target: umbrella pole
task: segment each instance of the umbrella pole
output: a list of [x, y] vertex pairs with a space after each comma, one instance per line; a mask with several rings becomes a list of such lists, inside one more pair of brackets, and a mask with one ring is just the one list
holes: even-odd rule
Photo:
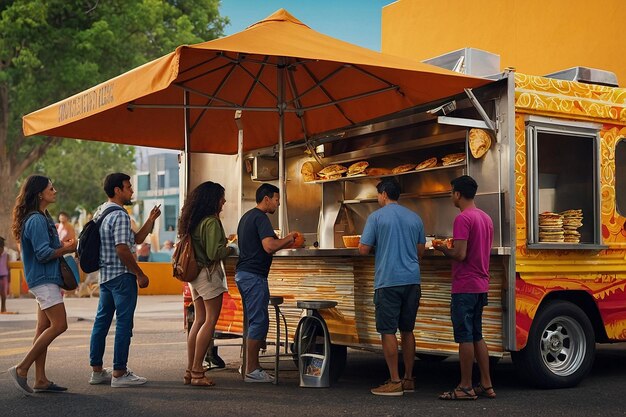
[[236, 110], [235, 115], [235, 122], [237, 126], [238, 130], [238, 155], [237, 153], [239, 174], [238, 183], [238, 199], [237, 203], [238, 211], [238, 215], [237, 219], [241, 219], [243, 212], [243, 171], [244, 167], [243, 156], [243, 125], [241, 120], [242, 112], [241, 110]]
[[287, 232], [284, 227], [285, 192], [284, 152], [284, 114], [285, 100], [284, 83], [285, 59], [280, 57], [277, 74], [278, 78], [277, 82], [278, 90], [279, 132], [278, 140], [279, 162], [279, 187], [280, 203], [278, 212], [279, 220], [279, 226], [278, 227], [282, 234], [281, 238], [285, 236]]
[[184, 166], [185, 171], [184, 176], [184, 185], [179, 188], [183, 191], [180, 196], [180, 207], [182, 207], [189, 191], [188, 188], [190, 185], [190, 169], [191, 165], [190, 160], [190, 111], [188, 107], [189, 101], [189, 92], [185, 90], [184, 95]]

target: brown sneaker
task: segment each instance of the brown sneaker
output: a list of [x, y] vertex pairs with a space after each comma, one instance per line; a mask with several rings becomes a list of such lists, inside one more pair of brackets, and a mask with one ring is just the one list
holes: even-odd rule
[[404, 378], [402, 380], [402, 387], [404, 392], [414, 392], [415, 390], [415, 383], [413, 378], [410, 379]]
[[376, 388], [371, 389], [371, 393], [375, 395], [388, 396], [402, 396], [404, 392], [403, 387], [402, 381], [393, 382], [389, 379], [386, 383]]

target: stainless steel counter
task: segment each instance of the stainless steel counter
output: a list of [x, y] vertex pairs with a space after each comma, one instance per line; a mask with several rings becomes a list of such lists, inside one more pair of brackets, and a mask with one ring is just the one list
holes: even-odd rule
[[[358, 249], [354, 248], [318, 249], [301, 248], [299, 249], [284, 249], [279, 251], [274, 254], [274, 257], [352, 257], [359, 256]], [[491, 251], [491, 255], [510, 255], [512, 250], [508, 247], [494, 247]], [[424, 257], [433, 257], [444, 256], [441, 252], [433, 250], [426, 250]]]
[[287, 257], [350, 257], [359, 256], [358, 249], [354, 248], [321, 249], [316, 249], [301, 248], [297, 249], [284, 249], [279, 251], [274, 254], [274, 256]]

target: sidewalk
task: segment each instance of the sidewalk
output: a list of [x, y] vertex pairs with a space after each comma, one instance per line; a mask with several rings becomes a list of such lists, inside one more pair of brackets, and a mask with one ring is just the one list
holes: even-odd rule
[[[165, 319], [180, 320], [181, 326], [183, 322], [183, 299], [182, 295], [170, 295], [148, 296], [139, 295], [135, 318]], [[23, 297], [14, 299], [10, 298], [7, 301], [7, 310], [16, 314], [0, 314], [0, 323], [4, 322], [27, 321], [36, 321], [37, 304], [34, 298]], [[93, 320], [97, 309], [99, 299], [97, 297], [91, 298], [74, 298], [66, 297], [64, 301], [67, 313], [68, 319], [89, 320]]]

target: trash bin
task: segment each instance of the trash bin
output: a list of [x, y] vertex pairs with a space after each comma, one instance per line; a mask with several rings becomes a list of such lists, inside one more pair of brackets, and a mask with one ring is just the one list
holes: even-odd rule
[[314, 387], [318, 388], [330, 386], [330, 373], [331, 347], [328, 329], [324, 320], [319, 314], [317, 310], [319, 309], [335, 307], [337, 303], [332, 301], [297, 301], [298, 308], [307, 309], [307, 314], [300, 319], [297, 328], [297, 348], [300, 379], [300, 387]]

